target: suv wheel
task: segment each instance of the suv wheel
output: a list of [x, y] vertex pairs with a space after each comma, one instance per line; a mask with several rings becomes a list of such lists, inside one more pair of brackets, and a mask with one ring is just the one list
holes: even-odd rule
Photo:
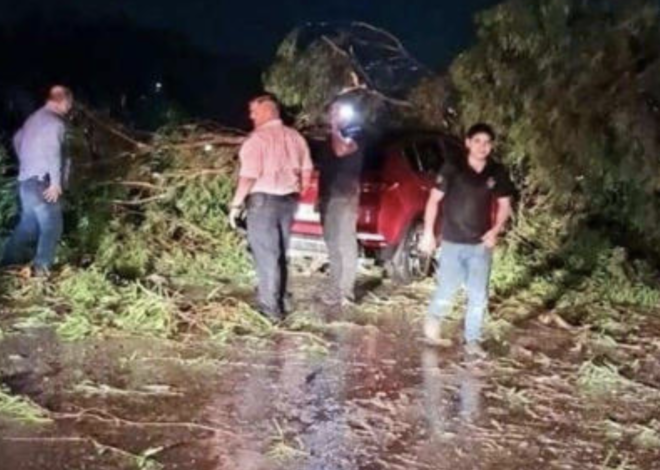
[[433, 257], [422, 253], [418, 248], [418, 245], [423, 233], [423, 221], [418, 221], [413, 223], [395, 250], [393, 255], [387, 264], [387, 271], [389, 276], [398, 284], [408, 284], [414, 281], [423, 279], [431, 273], [433, 262]]

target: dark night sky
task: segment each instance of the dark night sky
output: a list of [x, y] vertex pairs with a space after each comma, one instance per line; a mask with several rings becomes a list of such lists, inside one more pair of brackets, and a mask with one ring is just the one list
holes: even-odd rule
[[[309, 22], [363, 21], [385, 29], [399, 37], [412, 55], [432, 69], [444, 69], [457, 54], [468, 47], [474, 35], [474, 14], [502, 0], [22, 0], [0, 0], [0, 34], [6, 38], [0, 46], [0, 56], [6, 67], [0, 70], [0, 122], [20, 122], [49, 84], [56, 81], [71, 85], [79, 97], [92, 105], [122, 111], [121, 119], [139, 127], [157, 127], [165, 116], [153, 101], [145, 101], [144, 96], [153, 94], [154, 84], [162, 81], [164, 92], [155, 97], [165, 108], [171, 103], [178, 104], [186, 115], [214, 119], [239, 125], [244, 117], [245, 101], [261, 90], [261, 72], [272, 62], [277, 46], [291, 29]], [[16, 105], [18, 92], [28, 97]], [[125, 108], [121, 103], [124, 95], [130, 96]]]
[[59, 0], [22, 0], [19, 5], [16, 0], [0, 0], [2, 22], [6, 22], [36, 10], [46, 15], [63, 5], [70, 6], [94, 18], [124, 14], [142, 25], [182, 32], [194, 42], [216, 53], [243, 56], [264, 65], [269, 62], [278, 43], [286, 33], [294, 27], [307, 21], [361, 20], [389, 30], [400, 37], [414, 55], [431, 67], [446, 65], [456, 53], [468, 45], [473, 33], [472, 17], [475, 12], [498, 3], [494, 0], [272, 0]]

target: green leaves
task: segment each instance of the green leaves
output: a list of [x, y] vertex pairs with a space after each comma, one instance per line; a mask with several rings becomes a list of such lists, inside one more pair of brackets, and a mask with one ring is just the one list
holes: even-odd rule
[[[648, 105], [660, 95], [660, 80], [650, 78], [660, 76], [660, 23], [657, 8], [649, 1], [617, 2], [562, 0], [510, 0], [478, 16], [479, 42], [452, 64], [451, 75], [460, 97], [460, 117], [464, 128], [477, 121], [492, 122], [500, 134], [498, 153], [512, 169], [520, 194], [517, 216], [506, 246], [494, 266], [493, 285], [500, 295], [531, 295], [547, 307], [589, 305], [598, 302], [648, 309], [660, 304], [657, 276], [648, 258], [660, 257], [660, 202], [658, 188], [660, 173], [656, 158], [660, 153], [660, 118]], [[630, 253], [647, 258], [638, 263]]]
[[[102, 161], [94, 161], [96, 172], [79, 178], [67, 196], [66, 229], [62, 246], [58, 251], [60, 265], [46, 283], [38, 279], [22, 280], [9, 274], [1, 278], [7, 298], [7, 307], [19, 316], [7, 330], [53, 326], [62, 339], [73, 341], [108, 332], [166, 337], [173, 337], [182, 331], [208, 332], [208, 324], [222, 318], [242, 315], [234, 305], [213, 312], [214, 318], [197, 318], [198, 312], [206, 306], [206, 293], [201, 301], [189, 293], [216, 291], [230, 280], [236, 286], [251, 280], [252, 268], [243, 238], [229, 227], [226, 214], [228, 200], [232, 196], [237, 147], [219, 146], [206, 150], [198, 142], [227, 137], [223, 132], [190, 125], [163, 130], [154, 137], [151, 152], [130, 158], [113, 153], [110, 147], [102, 147]], [[0, 179], [0, 207], [10, 207], [16, 199], [13, 179]], [[101, 171], [111, 165], [112, 171]], [[78, 141], [78, 149], [85, 147]]]
[[0, 384], [0, 416], [28, 424], [42, 425], [51, 423], [52, 421], [48, 415], [48, 411], [42, 408], [27, 398], [11, 394], [8, 389]]

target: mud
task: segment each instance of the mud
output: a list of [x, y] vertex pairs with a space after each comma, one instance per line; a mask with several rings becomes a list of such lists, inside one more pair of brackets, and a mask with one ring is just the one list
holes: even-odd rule
[[[13, 393], [25, 395], [47, 410], [54, 421], [44, 425], [28, 425], [0, 416], [0, 466], [1, 470], [148, 469], [250, 470], [283, 469], [299, 470], [380, 469], [659, 469], [660, 448], [635, 437], [640, 425], [652, 430], [660, 421], [660, 347], [656, 319], [646, 319], [645, 333], [620, 346], [624, 360], [636, 361], [637, 386], [623, 393], [597, 397], [582, 393], [577, 380], [584, 360], [598, 361], [582, 330], [566, 331], [533, 321], [516, 329], [507, 345], [491, 348], [487, 359], [479, 361], [465, 355], [458, 341], [455, 347], [444, 350], [424, 346], [419, 339], [419, 322], [426, 296], [424, 289], [393, 291], [381, 286], [375, 295], [364, 297], [361, 305], [335, 318], [322, 332], [280, 331], [267, 338], [240, 337], [228, 345], [168, 342], [138, 338], [109, 338], [80, 343], [62, 343], [48, 329], [7, 336], [0, 344], [0, 377]], [[314, 309], [308, 282], [300, 279], [299, 308]], [[613, 436], [604, 423], [615, 423], [620, 432]], [[319, 318], [328, 318], [327, 312], [318, 311]]]

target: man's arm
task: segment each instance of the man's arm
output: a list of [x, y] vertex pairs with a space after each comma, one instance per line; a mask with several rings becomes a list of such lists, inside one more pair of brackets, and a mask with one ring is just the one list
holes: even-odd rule
[[52, 125], [48, 131], [50, 134], [46, 144], [51, 148], [44, 149], [48, 159], [47, 163], [48, 173], [50, 180], [50, 185], [44, 192], [44, 197], [48, 202], [53, 203], [57, 202], [62, 193], [62, 148], [64, 143], [65, 133], [65, 126], [63, 122], [58, 122]]
[[338, 134], [332, 134], [330, 138], [334, 153], [336, 158], [344, 158], [352, 156], [354, 153], [360, 149], [358, 142], [352, 138], [345, 138]]
[[496, 172], [495, 177], [496, 184], [494, 190], [494, 195], [496, 198], [497, 208], [494, 222], [491, 229], [483, 235], [482, 240], [485, 246], [492, 249], [497, 243], [499, 235], [504, 231], [507, 222], [510, 218], [512, 214], [512, 199], [515, 192], [515, 188], [509, 176], [508, 172], [504, 167], [500, 167], [499, 171]]
[[424, 220], [424, 232], [433, 235], [435, 234], [435, 227], [439, 210], [439, 204], [443, 199], [445, 194], [436, 188], [433, 188], [430, 193], [425, 207]]
[[234, 196], [230, 205], [231, 208], [240, 208], [244, 205], [245, 201], [251, 190], [256, 182], [256, 178], [252, 178], [240, 176], [238, 182], [237, 188]]
[[234, 229], [238, 229], [238, 222], [243, 212], [243, 206], [252, 188], [256, 182], [256, 178], [254, 178], [239, 176], [238, 185], [231, 203], [228, 217], [229, 225]]
[[438, 244], [435, 238], [435, 227], [439, 210], [439, 203], [443, 200], [445, 193], [436, 188], [433, 188], [430, 193], [426, 204], [424, 216], [424, 232], [419, 245], [420, 250], [426, 253], [432, 253]]
[[239, 226], [237, 224], [242, 212], [244, 203], [261, 174], [263, 170], [263, 159], [261, 147], [258, 140], [253, 137], [249, 137], [244, 143], [239, 152], [240, 166], [238, 182], [234, 195], [230, 204], [230, 210], [228, 216], [230, 226], [235, 229]]
[[481, 238], [485, 246], [492, 249], [497, 243], [499, 235], [503, 232], [505, 226], [512, 214], [512, 210], [511, 197], [501, 197], [497, 199], [497, 209], [493, 227]]
[[311, 186], [312, 177], [314, 168], [313, 165], [310, 148], [305, 139], [299, 133], [299, 138], [301, 149], [301, 153], [302, 157], [301, 162], [301, 191], [305, 192], [304, 191]]
[[257, 180], [260, 176], [263, 170], [263, 162], [262, 149], [259, 141], [253, 136], [245, 141], [239, 152], [240, 165], [238, 182], [236, 190], [230, 206], [233, 208], [239, 208], [244, 204], [246, 199]]
[[65, 128], [64, 124], [58, 122], [57, 125], [53, 124], [50, 133], [48, 144], [51, 148], [44, 153], [49, 157], [47, 165], [48, 167], [48, 173], [50, 177], [50, 185], [61, 187], [62, 157], [62, 148], [64, 143], [65, 133]]
[[440, 169], [436, 181], [435, 187], [431, 189], [425, 209], [424, 220], [424, 232], [419, 244], [420, 251], [431, 254], [436, 249], [437, 245], [435, 234], [435, 228], [439, 210], [439, 205], [444, 198], [450, 185], [450, 181], [453, 177], [454, 169], [448, 162], [445, 162]]
[[14, 134], [13, 141], [13, 145], [15, 153], [18, 155], [20, 150], [23, 134], [23, 129], [21, 128]]
[[498, 234], [502, 232], [506, 224], [510, 218], [512, 214], [512, 205], [510, 197], [497, 198], [497, 210], [496, 214], [495, 221], [493, 228]]

